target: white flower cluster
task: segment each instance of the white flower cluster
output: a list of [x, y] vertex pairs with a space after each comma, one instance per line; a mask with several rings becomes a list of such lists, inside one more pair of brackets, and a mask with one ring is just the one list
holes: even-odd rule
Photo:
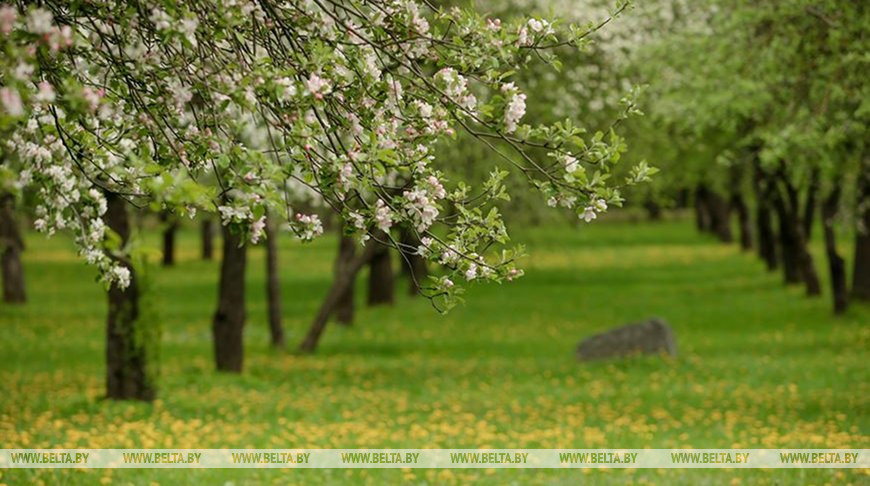
[[382, 231], [389, 231], [393, 224], [393, 214], [391, 210], [382, 199], [378, 199], [376, 203], [374, 212], [375, 218], [375, 223], [378, 229]]
[[6, 87], [0, 88], [0, 102], [5, 112], [14, 117], [20, 116], [24, 114], [24, 104], [19, 92], [17, 89]]
[[329, 80], [322, 77], [316, 73], [312, 73], [306, 82], [306, 86], [308, 90], [315, 98], [320, 99], [331, 92], [332, 86]]
[[505, 132], [510, 133], [515, 132], [518, 126], [518, 123], [525, 113], [526, 109], [526, 95], [520, 92], [513, 82], [502, 85], [501, 90], [507, 98], [507, 102], [504, 116]]
[[250, 232], [250, 240], [252, 244], [257, 244], [263, 236], [265, 232], [267, 222], [266, 217], [265, 215], [255, 220], [251, 223]]
[[414, 222], [416, 230], [421, 233], [427, 231], [435, 221], [439, 214], [439, 209], [436, 202], [446, 196], [446, 192], [438, 178], [433, 175], [427, 178], [424, 185], [418, 186], [413, 190], [404, 192], [403, 196], [406, 202], [406, 211], [410, 220]]
[[304, 241], [310, 241], [323, 234], [323, 227], [320, 218], [315, 214], [308, 215], [299, 213], [297, 213], [295, 219], [299, 226], [297, 233], [300, 238]]
[[435, 79], [441, 83], [445, 94], [450, 100], [469, 112], [473, 112], [476, 108], [477, 102], [476, 97], [469, 91], [466, 78], [460, 74], [453, 68], [443, 68], [436, 73]]
[[596, 199], [590, 205], [585, 207], [583, 211], [579, 216], [579, 218], [588, 223], [597, 218], [597, 214], [605, 212], [607, 209], [607, 205], [605, 199]]
[[[456, 277], [468, 280], [513, 278], [514, 255], [492, 251], [508, 241], [502, 220], [493, 204], [507, 189], [488, 184], [480, 196], [462, 184], [448, 197], [460, 216], [442, 232], [435, 230], [448, 195], [442, 174], [430, 167], [437, 142], [468, 122], [481, 125], [481, 131], [513, 141], [548, 142], [551, 133], [569, 146], [581, 133], [522, 126], [528, 98], [512, 83], [491, 89], [523, 66], [553, 28], [543, 19], [504, 23], [455, 8], [436, 12], [417, 0], [348, 1], [339, 8], [314, 1], [268, 4], [239, 0], [189, 2], [166, 0], [133, 10], [121, 2], [71, 2], [44, 0], [51, 9], [0, 7], [0, 44], [11, 60], [0, 64], [0, 118], [15, 126], [10, 136], [20, 187], [38, 193], [37, 226], [47, 232], [72, 229], [87, 259], [99, 265], [107, 279], [122, 284], [130, 275], [106, 262], [103, 190], [146, 204], [154, 203], [186, 213], [217, 208], [222, 223], [244, 228], [253, 243], [266, 233], [266, 207], [287, 219], [284, 226], [306, 241], [324, 232], [318, 215], [296, 212], [313, 200], [339, 211], [363, 242], [374, 229], [387, 232], [399, 225], [421, 233], [420, 252], [446, 263]], [[591, 192], [573, 179], [558, 180], [560, 202], [573, 205], [575, 194]], [[438, 40], [444, 28], [456, 30], [464, 46]], [[51, 11], [62, 11], [76, 31], [56, 26]], [[565, 161], [566, 177], [580, 178], [577, 162]], [[36, 51], [52, 57], [50, 63], [36, 62]], [[53, 54], [75, 43], [74, 55]], [[440, 290], [452, 289], [452, 281], [445, 277]], [[541, 169], [542, 178], [562, 178]], [[592, 215], [604, 210], [595, 202]]]

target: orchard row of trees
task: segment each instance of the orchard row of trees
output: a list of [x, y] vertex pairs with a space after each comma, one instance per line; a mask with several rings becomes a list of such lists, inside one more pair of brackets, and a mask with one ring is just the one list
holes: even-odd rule
[[[808, 245], [817, 222], [821, 222], [835, 313], [845, 312], [851, 294], [855, 299], [870, 300], [870, 153], [868, 149], [870, 113], [870, 84], [866, 83], [870, 65], [870, 39], [867, 34], [870, 10], [864, 2], [792, 0], [762, 3], [739, 0], [707, 0], [694, 2], [669, 2], [670, 13], [660, 38], [637, 52], [636, 65], [651, 85], [646, 118], [634, 130], [649, 132], [647, 145], [633, 139], [633, 144], [659, 155], [655, 161], [668, 169], [656, 186], [663, 191], [689, 188], [693, 194], [698, 228], [712, 233], [725, 242], [733, 241], [731, 214], [736, 215], [740, 246], [749, 251], [753, 246], [770, 270], [781, 269], [787, 283], [803, 283], [808, 295], [820, 295], [822, 285]], [[837, 244], [837, 225], [854, 227], [855, 251], [851, 293], [844, 261]]]
[[[271, 345], [279, 350], [285, 347], [283, 321], [278, 240], [280, 234], [273, 218], [267, 218], [266, 239], [262, 243], [265, 250], [265, 262], [267, 309], [267, 316]], [[363, 265], [368, 267], [367, 294], [366, 301], [368, 306], [391, 305], [395, 302], [397, 274], [389, 246], [381, 244]], [[429, 274], [427, 260], [416, 252], [404, 250], [399, 252], [400, 275], [408, 279], [408, 294], [413, 297], [421, 293], [420, 285]], [[362, 268], [356, 268], [350, 278], [351, 284], [332, 306], [329, 316], [334, 318], [339, 324], [347, 326], [353, 323], [355, 314], [354, 281]], [[170, 219], [165, 213], [160, 215], [162, 240], [162, 266], [167, 267], [175, 266], [176, 236], [182, 222], [177, 219]], [[342, 226], [336, 227], [339, 238], [334, 266], [337, 281], [340, 275], [351, 271], [348, 267], [353, 261], [359, 245], [353, 239], [345, 234]], [[212, 218], [202, 218], [200, 223], [201, 255], [202, 260], [212, 260], [214, 256], [215, 224]], [[419, 244], [410, 242], [411, 232], [403, 231], [396, 236], [403, 248], [416, 248]], [[235, 307], [244, 308], [244, 295], [238, 295]], [[244, 268], [239, 266], [237, 278], [244, 280]], [[314, 349], [302, 348], [302, 352]], [[243, 242], [242, 247], [250, 246]]]
[[[224, 241], [213, 333], [217, 369], [239, 373], [243, 367], [244, 281], [247, 247], [263, 239], [267, 250], [270, 329], [274, 343], [282, 343], [276, 234], [282, 230], [308, 241], [323, 232], [322, 210], [335, 213], [340, 234], [333, 282], [300, 347], [313, 352], [331, 315], [342, 323], [353, 320], [353, 283], [362, 267], [370, 266], [370, 303], [390, 300], [394, 272], [387, 251], [395, 250], [412, 279], [412, 289], [445, 311], [458, 299], [464, 282], [505, 281], [520, 277], [501, 208], [537, 215], [539, 207], [556, 206], [587, 222], [622, 201], [627, 187], [648, 179], [656, 170], [645, 164], [618, 165], [627, 148], [619, 131], [631, 133], [633, 159], [640, 153], [667, 169], [642, 195], [655, 210], [657, 193], [689, 192], [696, 204], [699, 227], [731, 240], [731, 214], [737, 215], [741, 245], [756, 248], [770, 268], [782, 268], [786, 281], [803, 283], [811, 295], [821, 290], [808, 245], [815, 221], [821, 220], [837, 312], [844, 311], [849, 293], [843, 260], [837, 249], [835, 224], [855, 225], [856, 244], [851, 296], [870, 295], [868, 116], [866, 6], [846, 2], [795, 0], [759, 5], [743, 0], [651, 1], [611, 22], [625, 4], [509, 1], [487, 3], [488, 13], [404, 0], [186, 2], [167, 0], [123, 2], [83, 1], [14, 2], [0, 9], [0, 39], [5, 56], [0, 63], [0, 202], [5, 297], [17, 299], [23, 239], [14, 221], [16, 206], [28, 205], [39, 231], [72, 233], [84, 259], [98, 267], [109, 294], [107, 387], [110, 398], [153, 398], [144, 330], [149, 310], [140, 307], [142, 258], [128, 214], [131, 208], [160, 214], [165, 228], [164, 264], [171, 264], [177, 221], [201, 215], [204, 237], [220, 231]], [[570, 22], [565, 25], [517, 13], [552, 8]], [[652, 116], [636, 119], [634, 83], [647, 84], [644, 108]], [[523, 184], [508, 178], [504, 167], [522, 175]], [[203, 237], [204, 252], [211, 252], [211, 238]]]
[[[142, 255], [130, 217], [130, 208], [160, 213], [167, 228], [165, 245], [172, 246], [176, 220], [206, 213], [219, 222], [224, 244], [212, 331], [218, 371], [241, 372], [243, 364], [244, 280], [247, 245], [265, 239], [274, 264], [274, 231], [287, 231], [306, 241], [324, 232], [319, 215], [309, 210], [312, 198], [337, 215], [344, 235], [333, 284], [301, 347], [313, 351], [330, 315], [341, 307], [346, 321], [354, 276], [367, 263], [373, 276], [388, 273], [384, 247], [397, 248], [413, 268], [422, 269], [425, 261], [438, 264], [440, 270], [414, 287], [443, 311], [461, 294], [462, 282], [507, 281], [522, 276], [498, 204], [510, 198], [504, 166], [524, 176], [544, 199], [570, 209], [586, 222], [622, 200], [623, 187], [647, 180], [653, 170], [641, 163], [617, 177], [611, 172], [625, 146], [614, 128], [634, 110], [629, 96], [601, 132], [569, 119], [523, 118], [535, 101], [520, 89], [529, 71], [557, 68], [561, 55], [573, 56], [607, 20], [582, 26], [558, 26], [543, 17], [501, 19], [461, 8], [438, 8], [411, 0], [314, 0], [309, 2], [136, 0], [130, 2], [67, 0], [4, 4], [0, 9], [0, 122], [4, 255], [16, 261], [22, 248], [11, 207], [28, 202], [38, 231], [71, 233], [83, 258], [97, 267], [108, 292], [107, 347], [107, 396], [122, 399], [152, 399], [155, 393], [146, 323], [150, 311], [142, 305]], [[489, 148], [483, 179], [468, 180], [434, 162], [437, 148], [461, 132]], [[270, 295], [277, 291], [277, 273], [269, 273]], [[280, 326], [273, 326], [275, 341], [281, 341]], [[276, 298], [270, 315], [280, 316]]]

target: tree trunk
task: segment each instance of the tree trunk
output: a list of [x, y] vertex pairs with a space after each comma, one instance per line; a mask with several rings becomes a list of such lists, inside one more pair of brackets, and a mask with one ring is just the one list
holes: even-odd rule
[[818, 193], [820, 181], [820, 174], [819, 169], [813, 168], [810, 173], [810, 177], [803, 213], [803, 233], [808, 242], [812, 240], [811, 238]]
[[[367, 302], [369, 306], [373, 306], [385, 304], [393, 305], [394, 301], [394, 296], [395, 278], [392, 267], [389, 247], [379, 244], [377, 250], [374, 254], [369, 264], [368, 297]], [[376, 236], [376, 239], [386, 241], [389, 236], [382, 232]]]
[[731, 200], [731, 205], [736, 211], [738, 218], [740, 234], [740, 242], [742, 250], [747, 251], [751, 251], [753, 246], [752, 241], [752, 237], [751, 220], [748, 208], [744, 200], [743, 196], [739, 191], [735, 191], [732, 195]]
[[691, 190], [688, 188], [682, 188], [678, 190], [675, 198], [675, 202], [676, 208], [683, 209], [688, 208], [691, 194]]
[[246, 247], [240, 235], [232, 232], [227, 226], [222, 226], [223, 242], [223, 258], [221, 264], [221, 268], [217, 309], [214, 316], [212, 329], [216, 364], [217, 370], [238, 373], [242, 371], [243, 363], [243, 330], [245, 319], [245, 285]]
[[699, 184], [695, 190], [694, 204], [697, 229], [702, 232], [710, 231], [712, 227], [711, 222], [710, 210], [707, 198], [708, 191], [705, 185]]
[[824, 201], [822, 207], [822, 219], [826, 252], [831, 280], [832, 294], [834, 310], [834, 314], [842, 314], [847, 309], [848, 301], [845, 266], [844, 259], [838, 254], [836, 246], [836, 236], [834, 226], [840, 198], [840, 187], [835, 187]]
[[[111, 399], [131, 399], [147, 401], [153, 400], [155, 396], [154, 384], [148, 372], [147, 336], [142, 329], [138, 329], [140, 288], [136, 271], [127, 259], [112, 255], [114, 261], [130, 271], [130, 284], [123, 289], [113, 282], [108, 291], [108, 307], [106, 353], [106, 383], [107, 397]], [[107, 226], [120, 236], [122, 248], [130, 239], [130, 224], [125, 202], [120, 196], [106, 192], [107, 210], [103, 217]]]
[[821, 285], [809, 248], [809, 243], [798, 221], [794, 221], [797, 225], [799, 258], [801, 267], [801, 272], [806, 288], [806, 294], [809, 296], [816, 296], [821, 295]]
[[648, 219], [651, 221], [662, 221], [662, 207], [654, 198], [650, 197], [645, 199], [643, 206], [647, 213]]
[[756, 215], [756, 219], [758, 242], [758, 252], [759, 256], [766, 264], [769, 271], [775, 270], [778, 265], [776, 235], [773, 226], [771, 211], [772, 201], [772, 196], [769, 180], [761, 168], [757, 157], [754, 162], [754, 186], [757, 200]]
[[799, 267], [799, 273], [806, 287], [807, 296], [816, 296], [821, 294], [821, 285], [812, 260], [799, 211], [800, 211], [799, 196], [797, 188], [793, 185], [784, 177], [782, 177], [782, 182], [786, 191], [787, 199], [787, 212], [789, 224], [796, 241], [796, 256]]
[[0, 267], [2, 267], [3, 297], [4, 302], [11, 303], [22, 303], [26, 301], [26, 296], [23, 266], [21, 262], [21, 254], [24, 248], [24, 242], [15, 217], [14, 198], [11, 194], [1, 194], [0, 199], [0, 253]]
[[178, 220], [170, 213], [166, 211], [162, 211], [160, 219], [165, 225], [162, 235], [163, 241], [163, 255], [162, 262], [163, 266], [173, 266], [175, 263], [175, 247], [176, 235], [179, 224]]
[[359, 270], [370, 261], [380, 244], [373, 240], [369, 240], [363, 252], [355, 257], [344, 269], [342, 273], [336, 275], [335, 279], [310, 327], [308, 332], [299, 349], [303, 352], [309, 353], [314, 351], [325, 328], [329, 317], [335, 311], [335, 307], [341, 297], [353, 283]]
[[[339, 224], [339, 246], [334, 268], [334, 277], [336, 280], [346, 273], [354, 261], [356, 250], [356, 244], [353, 238], [344, 234], [343, 228]], [[341, 295], [335, 305], [334, 314], [336, 321], [342, 325], [351, 325], [354, 319], [355, 295], [355, 277]]]
[[266, 235], [266, 266], [267, 282], [266, 289], [268, 304], [268, 319], [272, 346], [276, 348], [283, 348], [285, 344], [283, 327], [282, 322], [282, 306], [279, 269], [278, 262], [277, 232], [275, 230], [273, 217], [267, 216], [265, 229]]
[[201, 244], [202, 242], [201, 252], [203, 260], [212, 260], [214, 251], [214, 233], [215, 235], [214, 221], [210, 218], [204, 218], [201, 223]]
[[857, 300], [864, 301], [870, 301], [870, 159], [865, 159], [859, 176], [857, 210], [858, 222], [856, 230], [852, 297]]
[[776, 234], [773, 225], [773, 220], [770, 207], [770, 202], [766, 199], [758, 202], [757, 215], [758, 251], [759, 255], [766, 264], [768, 271], [774, 271], [778, 266], [778, 262]]
[[806, 294], [809, 296], [816, 296], [821, 295], [821, 284], [813, 262], [812, 256], [809, 250], [808, 243], [804, 237], [802, 228], [798, 226], [798, 253], [800, 268], [800, 272], [806, 287]]
[[781, 194], [775, 194], [773, 198], [773, 204], [775, 208], [779, 225], [779, 233], [785, 284], [796, 284], [802, 281], [797, 245], [797, 236], [785, 203]]
[[720, 241], [728, 243], [733, 241], [730, 218], [730, 210], [728, 202], [720, 195], [714, 191], [708, 189], [707, 194], [707, 202], [710, 210], [711, 224], [711, 229]]
[[428, 270], [426, 260], [416, 252], [421, 243], [417, 234], [411, 229], [403, 229], [400, 236], [400, 256], [403, 274], [409, 278], [409, 286], [408, 293], [412, 296], [420, 294], [420, 286], [426, 279], [428, 275]]

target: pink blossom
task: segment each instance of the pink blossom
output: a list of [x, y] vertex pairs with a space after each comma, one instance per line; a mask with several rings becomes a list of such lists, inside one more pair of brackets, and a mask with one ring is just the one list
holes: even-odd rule
[[3, 5], [5, 6], [0, 7], [0, 34], [7, 35], [11, 32], [17, 19], [18, 15], [16, 9], [7, 5]]
[[251, 224], [251, 242], [255, 244], [259, 242], [262, 237], [263, 236], [266, 224], [266, 219], [264, 215]]
[[24, 108], [22, 100], [19, 93], [15, 88], [4, 87], [0, 89], [0, 103], [2, 103], [4, 110], [9, 114], [16, 117], [24, 114]]
[[45, 81], [41, 81], [38, 85], [38, 92], [35, 99], [40, 102], [50, 103], [54, 101], [56, 97], [56, 94], [53, 86], [49, 82]]
[[321, 77], [316, 73], [312, 73], [306, 83], [307, 88], [315, 97], [319, 99], [323, 97], [323, 95], [328, 94], [331, 90], [331, 85], [329, 80]]
[[377, 200], [375, 208], [375, 221], [378, 228], [385, 232], [390, 230], [393, 223], [392, 213], [389, 207], [380, 199]]
[[88, 86], [87, 86], [82, 89], [82, 95], [92, 111], [97, 109], [103, 97], [105, 92], [103, 88], [98, 89], [94, 89]]

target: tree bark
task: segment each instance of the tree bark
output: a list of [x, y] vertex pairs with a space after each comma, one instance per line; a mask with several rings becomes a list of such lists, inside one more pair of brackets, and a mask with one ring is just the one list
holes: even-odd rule
[[163, 255], [162, 262], [163, 266], [174, 266], [175, 262], [175, 247], [176, 235], [179, 223], [176, 217], [167, 211], [162, 211], [160, 217], [161, 221], [165, 224], [162, 235], [163, 241]]
[[696, 226], [699, 231], [703, 232], [711, 230], [711, 221], [710, 210], [707, 198], [708, 190], [705, 185], [699, 184], [695, 190], [694, 205], [696, 222]]
[[2, 267], [3, 297], [4, 302], [11, 303], [25, 303], [26, 295], [23, 266], [21, 260], [21, 254], [24, 248], [24, 241], [18, 226], [14, 206], [14, 197], [10, 194], [0, 194], [0, 253], [0, 267]]
[[[129, 399], [151, 401], [155, 396], [154, 384], [148, 372], [147, 339], [141, 329], [137, 329], [140, 313], [139, 305], [140, 297], [140, 289], [136, 271], [127, 259], [113, 255], [112, 258], [130, 272], [130, 284], [123, 289], [113, 282], [108, 291], [108, 307], [106, 353], [107, 364], [106, 371], [107, 398], [123, 400]], [[125, 202], [120, 196], [106, 192], [107, 210], [103, 217], [107, 226], [119, 235], [122, 247], [126, 246], [130, 236], [130, 224]]]
[[835, 187], [825, 199], [822, 206], [822, 220], [824, 232], [825, 246], [831, 280], [834, 314], [841, 314], [845, 312], [848, 306], [848, 292], [846, 282], [845, 260], [838, 254], [836, 246], [836, 237], [834, 225], [839, 206], [840, 192], [839, 187]]
[[[808, 240], [803, 232], [803, 228], [798, 224], [797, 230], [798, 238], [798, 252], [801, 268], [801, 272], [806, 288], [806, 294], [809, 296], [816, 296], [821, 295], [821, 285], [809, 248], [809, 244]], [[796, 225], [799, 222], [795, 221]]]
[[[339, 279], [345, 274], [353, 263], [356, 252], [356, 244], [353, 238], [344, 234], [343, 228], [339, 224], [339, 246], [337, 255], [334, 266], [334, 278]], [[354, 318], [355, 304], [355, 278], [354, 278], [341, 295], [335, 305], [334, 314], [336, 320], [339, 324], [348, 326], [352, 324]]]
[[222, 226], [223, 242], [223, 256], [220, 277], [217, 309], [214, 316], [212, 329], [216, 364], [217, 370], [238, 373], [242, 371], [243, 363], [243, 331], [246, 314], [245, 307], [245, 282], [246, 252], [247, 248], [240, 235], [233, 232], [226, 226]]
[[804, 236], [808, 242], [812, 240], [812, 230], [814, 221], [814, 217], [817, 203], [817, 197], [820, 181], [820, 173], [818, 167], [811, 170], [809, 183], [803, 211], [802, 227]]
[[710, 210], [711, 224], [711, 229], [720, 241], [728, 243], [733, 241], [730, 218], [730, 210], [728, 201], [719, 194], [711, 190], [707, 190], [707, 203]]
[[647, 197], [643, 203], [643, 206], [647, 213], [648, 219], [651, 221], [662, 221], [662, 208], [660, 204], [652, 197]]
[[678, 190], [675, 198], [675, 202], [676, 208], [681, 209], [688, 208], [691, 194], [691, 190], [688, 188], [682, 188]]
[[282, 304], [281, 295], [280, 276], [278, 260], [277, 233], [274, 226], [274, 221], [272, 217], [267, 215], [265, 230], [266, 236], [266, 287], [268, 310], [268, 319], [272, 346], [276, 348], [283, 348], [285, 344], [284, 334], [282, 322]]
[[315, 350], [325, 328], [329, 317], [335, 311], [335, 306], [341, 297], [353, 283], [357, 274], [372, 258], [380, 244], [373, 240], [369, 240], [363, 252], [359, 254], [345, 267], [343, 272], [337, 275], [309, 329], [308, 333], [299, 348], [301, 352], [309, 353]]
[[420, 286], [426, 279], [428, 275], [428, 267], [425, 259], [416, 252], [421, 243], [417, 234], [411, 229], [403, 229], [400, 238], [400, 255], [402, 271], [409, 279], [408, 295], [414, 296], [420, 294]]
[[853, 300], [870, 301], [870, 159], [865, 159], [859, 174], [857, 210], [858, 221], [855, 240], [855, 251], [852, 294]]
[[773, 204], [777, 214], [784, 278], [786, 284], [796, 284], [802, 281], [797, 245], [797, 237], [796, 232], [784, 200], [781, 194], [776, 193], [773, 197]]
[[214, 221], [210, 218], [204, 218], [201, 223], [201, 254], [203, 260], [212, 260], [214, 251], [214, 233], [215, 235]]
[[740, 194], [739, 189], [732, 193], [731, 200], [731, 205], [735, 210], [738, 217], [740, 236], [740, 244], [743, 251], [751, 251], [753, 246], [752, 237], [751, 220], [748, 208], [742, 194]]
[[[393, 272], [390, 252], [388, 247], [383, 245], [378, 245], [377, 249], [371, 259], [369, 264], [368, 297], [367, 302], [369, 306], [373, 306], [385, 304], [392, 305], [394, 301], [395, 276]], [[376, 239], [386, 241], [389, 236], [382, 232], [376, 236]]]
[[756, 157], [754, 161], [754, 185], [756, 196], [756, 222], [758, 242], [758, 252], [759, 256], [765, 263], [769, 271], [773, 271], [777, 268], [778, 264], [776, 236], [773, 226], [771, 210], [773, 196], [771, 191], [770, 182], [760, 166], [759, 162]]
[[786, 209], [788, 225], [795, 240], [795, 249], [797, 261], [799, 268], [799, 274], [806, 287], [806, 292], [808, 296], [816, 296], [821, 294], [821, 286], [809, 249], [808, 241], [803, 231], [802, 222], [799, 211], [800, 211], [799, 196], [797, 188], [784, 177], [780, 178], [786, 192]]

